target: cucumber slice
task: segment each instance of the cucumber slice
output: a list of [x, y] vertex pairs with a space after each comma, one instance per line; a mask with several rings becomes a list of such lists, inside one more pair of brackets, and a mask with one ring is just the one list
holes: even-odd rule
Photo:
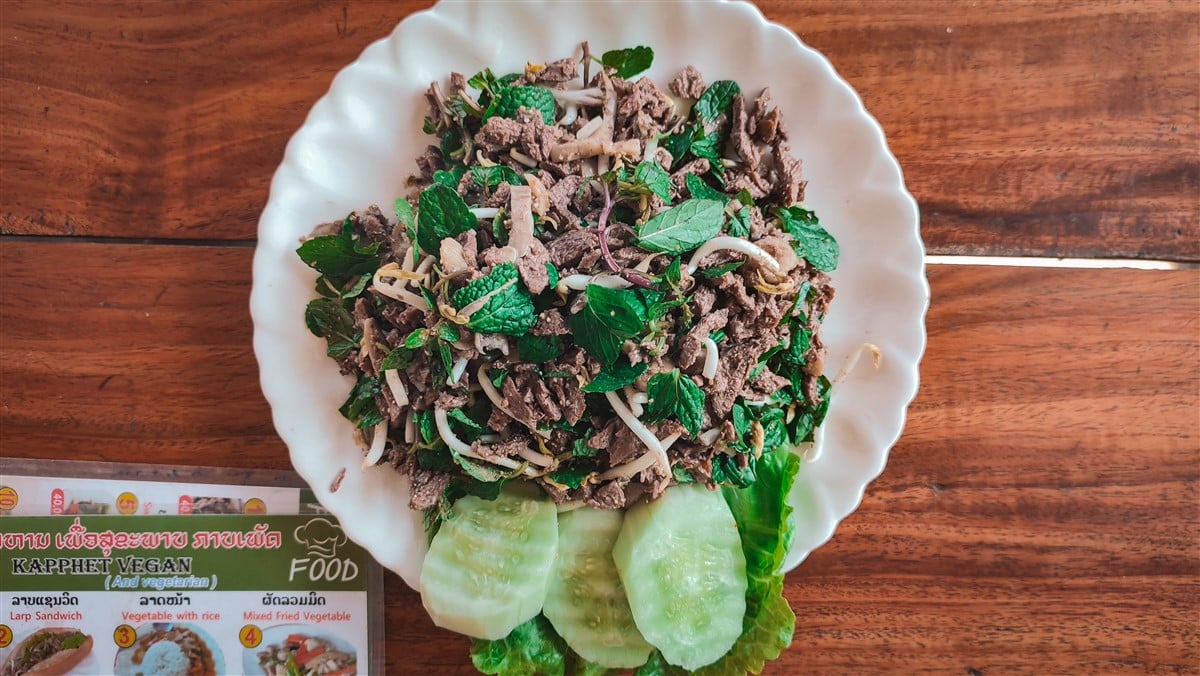
[[585, 506], [559, 515], [559, 558], [542, 611], [566, 643], [583, 658], [607, 668], [635, 668], [645, 663], [653, 649], [637, 629], [612, 556], [612, 550], [623, 521], [622, 510], [601, 510]]
[[504, 492], [495, 500], [489, 501], [473, 496], [463, 497], [455, 503], [431, 543], [422, 567], [420, 582], [422, 602], [436, 625], [473, 637], [494, 640], [504, 638], [517, 626], [537, 615], [542, 607], [556, 556], [558, 539], [556, 506], [550, 501], [523, 497]]
[[612, 554], [627, 594], [636, 624], [644, 637], [661, 652], [668, 663], [692, 670], [714, 662], [728, 652], [742, 633], [747, 583], [745, 559], [735, 520], [721, 493], [694, 484], [671, 487], [660, 499], [628, 508]]

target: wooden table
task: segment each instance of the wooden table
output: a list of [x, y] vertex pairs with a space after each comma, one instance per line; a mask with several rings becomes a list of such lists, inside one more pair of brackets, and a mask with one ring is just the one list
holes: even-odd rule
[[[761, 2], [763, 12], [827, 55], [883, 125], [922, 211], [923, 236], [931, 254], [953, 257], [929, 267], [933, 296], [921, 390], [886, 470], [831, 541], [788, 577], [787, 594], [799, 616], [795, 644], [767, 673], [908, 672], [1001, 673], [1200, 672], [1200, 271], [1200, 7], [1194, 2], [960, 2], [949, 0]], [[66, 2], [5, 0], [0, 5], [0, 449], [8, 457], [94, 459], [285, 469], [289, 463], [258, 387], [247, 304], [256, 222], [285, 143], [336, 72], [423, 2]], [[467, 639], [432, 627], [416, 595], [391, 575], [386, 598], [389, 673], [468, 674]], [[1174, 262], [1174, 270], [1027, 266], [1056, 258]], [[995, 266], [982, 256], [1017, 257]]]

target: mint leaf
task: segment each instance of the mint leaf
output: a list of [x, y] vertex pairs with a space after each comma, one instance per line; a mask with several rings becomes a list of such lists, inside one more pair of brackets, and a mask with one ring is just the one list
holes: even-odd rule
[[703, 158], [709, 160], [713, 174], [719, 174], [723, 172], [720, 154], [720, 148], [723, 144], [724, 136], [719, 129], [715, 129], [710, 132], [706, 132], [702, 129], [697, 129], [689, 147], [691, 154], [698, 158]]
[[471, 166], [472, 179], [483, 188], [493, 189], [504, 183], [512, 185], [525, 185], [526, 183], [523, 177], [510, 167], [505, 165], [485, 166]]
[[647, 46], [637, 46], [631, 48], [607, 51], [602, 55], [601, 62], [605, 67], [614, 69], [618, 77], [627, 79], [648, 69], [653, 61], [653, 50]]
[[379, 242], [364, 246], [354, 234], [351, 222], [352, 215], [343, 220], [341, 234], [316, 237], [306, 240], [297, 250], [299, 257], [310, 267], [327, 276], [337, 286], [341, 286], [349, 281], [352, 276], [374, 272], [380, 265], [381, 257], [377, 252], [380, 246]]
[[375, 402], [375, 396], [379, 393], [380, 387], [377, 379], [365, 374], [360, 374], [353, 389], [347, 399], [338, 410], [345, 417], [355, 423], [358, 428], [372, 428], [384, 419]]
[[[541, 86], [527, 85], [529, 86], [509, 87], [504, 89], [498, 93], [492, 114], [501, 117], [515, 119], [521, 106], [540, 113], [546, 126], [555, 124], [556, 106], [554, 96], [549, 89]], [[485, 114], [485, 119], [490, 116]]]
[[745, 238], [749, 238], [751, 231], [751, 211], [749, 207], [743, 206], [734, 215], [728, 222], [728, 233], [732, 236]]
[[390, 351], [377, 368], [381, 374], [387, 370], [405, 370], [413, 363], [419, 351], [400, 346]]
[[686, 428], [692, 438], [697, 437], [703, 424], [705, 399], [705, 394], [690, 377], [684, 376], [677, 368], [669, 372], [656, 374], [647, 383], [648, 399], [645, 418], [649, 422], [657, 422], [674, 416]]
[[581, 389], [585, 392], [600, 393], [618, 390], [631, 384], [644, 374], [649, 366], [645, 363], [630, 364], [628, 360], [618, 358], [613, 364], [601, 370], [596, 377]]
[[672, 161], [672, 167], [677, 166], [686, 153], [689, 151], [692, 140], [694, 130], [691, 128], [686, 128], [683, 132], [661, 136], [659, 146], [667, 151], [671, 155]]
[[460, 165], [450, 170], [436, 170], [432, 177], [433, 184], [444, 186], [456, 190], [466, 169]]
[[729, 196], [722, 192], [711, 187], [701, 178], [694, 174], [687, 174], [685, 178], [685, 184], [691, 197], [696, 198], [720, 201], [723, 203], [729, 202]]
[[537, 336], [529, 334], [517, 339], [517, 352], [520, 359], [525, 362], [539, 364], [554, 360], [561, 356], [564, 350], [560, 336]]
[[673, 254], [680, 254], [693, 250], [708, 240], [718, 235], [724, 222], [724, 202], [704, 199], [689, 199], [674, 207], [657, 215], [641, 225], [637, 230], [638, 244], [645, 250]]
[[736, 82], [729, 80], [721, 80], [713, 83], [704, 91], [692, 110], [698, 120], [706, 126], [716, 122], [719, 117], [724, 114], [730, 105], [734, 96], [740, 93], [740, 87]]
[[532, 676], [539, 673], [548, 676], [561, 676], [565, 673], [568, 650], [544, 615], [540, 614], [512, 630], [504, 639], [492, 641], [478, 639], [472, 640], [470, 652], [473, 664], [481, 673], [501, 676]]
[[477, 220], [463, 199], [454, 188], [435, 183], [420, 193], [418, 202], [417, 235], [417, 242], [422, 250], [434, 256], [439, 255], [441, 239], [452, 237], [476, 228]]
[[344, 358], [360, 346], [361, 334], [355, 329], [355, 321], [343, 300], [329, 298], [317, 298], [309, 302], [305, 310], [305, 322], [308, 329], [316, 336], [326, 338], [327, 342], [327, 356], [337, 359]]
[[625, 340], [633, 338], [641, 333], [649, 320], [649, 309], [644, 295], [632, 290], [615, 289], [589, 284], [585, 292], [586, 304], [580, 312], [571, 316], [570, 321], [576, 342], [599, 361], [604, 368], [613, 364], [621, 352], [621, 347]]
[[572, 463], [553, 472], [548, 475], [550, 479], [571, 489], [576, 489], [580, 487], [585, 479], [596, 470], [595, 462], [590, 460], [580, 460]]
[[739, 269], [746, 262], [743, 260], [739, 260], [708, 268], [701, 269], [697, 271], [697, 275], [706, 278], [714, 278], [719, 277], [729, 272]]
[[819, 270], [828, 272], [837, 268], [840, 250], [834, 237], [821, 227], [815, 213], [799, 206], [790, 206], [777, 212], [786, 230], [792, 235], [794, 248], [798, 256], [802, 257]]
[[503, 263], [494, 267], [489, 275], [472, 281], [454, 293], [451, 300], [454, 307], [459, 310], [482, 299], [486, 299], [481, 307], [470, 314], [466, 326], [475, 331], [485, 333], [497, 333], [514, 336], [523, 336], [536, 324], [537, 318], [531, 296], [518, 281], [518, 272], [514, 263]]
[[665, 201], [670, 201], [670, 175], [655, 161], [643, 161], [638, 164], [634, 175], [635, 181], [645, 185], [648, 190]]

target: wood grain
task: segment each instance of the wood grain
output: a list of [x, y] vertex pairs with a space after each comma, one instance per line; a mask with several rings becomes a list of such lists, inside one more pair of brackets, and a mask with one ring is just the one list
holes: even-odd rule
[[[1193, 2], [1128, 1], [964, 3], [939, 0], [826, 0], [818, 2], [761, 2], [765, 16], [788, 26], [828, 56], [884, 127], [922, 209], [924, 237], [933, 253], [1200, 259], [1200, 85], [1196, 57], [1200, 47], [1200, 6]], [[9, 0], [0, 14], [0, 174], [0, 233], [148, 238], [251, 239], [283, 146], [336, 72], [372, 41], [387, 35], [399, 19], [428, 2], [280, 2], [82, 2]]]
[[[1196, 617], [1200, 606], [1200, 365], [1200, 273], [1193, 271], [1057, 270], [935, 265], [930, 272], [933, 296], [921, 392], [887, 468], [833, 539], [788, 577], [786, 593], [799, 616], [796, 644], [766, 673], [967, 673], [1196, 672], [1200, 657]], [[11, 457], [97, 459], [217, 466], [287, 468], [288, 460], [258, 389], [247, 309], [251, 248], [121, 245], [9, 239], [0, 250], [0, 431], [0, 454]], [[415, 593], [389, 575], [387, 597], [388, 674], [470, 674], [467, 640], [431, 626]]]

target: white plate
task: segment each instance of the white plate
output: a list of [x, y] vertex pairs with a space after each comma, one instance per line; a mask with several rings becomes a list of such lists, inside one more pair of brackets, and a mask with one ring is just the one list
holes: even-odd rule
[[[825, 58], [746, 3], [601, 3], [444, 2], [411, 16], [342, 71], [290, 141], [260, 221], [251, 305], [262, 388], [294, 465], [352, 538], [415, 588], [426, 544], [419, 515], [408, 509], [407, 479], [383, 467], [360, 473], [361, 452], [351, 439], [351, 425], [336, 412], [352, 384], [324, 354], [324, 342], [306, 331], [302, 310], [313, 294], [314, 275], [295, 255], [298, 239], [315, 226], [371, 204], [389, 205], [402, 191], [405, 178], [416, 171], [415, 158], [429, 141], [420, 131], [426, 105], [422, 94], [432, 80], [446, 81], [451, 70], [470, 75], [487, 65], [498, 73], [521, 70], [528, 60], [545, 61], [576, 54], [580, 41], [589, 40], [593, 53], [642, 44], [652, 46], [656, 55], [649, 76], [662, 85], [687, 63], [696, 64], [707, 80], [734, 79], [751, 94], [769, 85], [790, 129], [793, 150], [804, 162], [807, 202], [841, 244], [842, 257], [834, 278], [837, 293], [824, 327], [831, 377], [863, 342], [880, 346], [884, 361], [876, 372], [866, 360], [835, 389], [825, 426], [823, 457], [804, 466], [791, 500], [797, 508], [797, 532], [787, 562], [789, 570], [831, 536], [837, 523], [857, 507], [866, 485], [882, 471], [889, 450], [901, 433], [906, 408], [917, 391], [918, 363], [925, 344], [924, 317], [929, 298], [916, 207], [878, 125]], [[339, 491], [329, 493], [331, 479], [344, 467], [348, 469]]]

